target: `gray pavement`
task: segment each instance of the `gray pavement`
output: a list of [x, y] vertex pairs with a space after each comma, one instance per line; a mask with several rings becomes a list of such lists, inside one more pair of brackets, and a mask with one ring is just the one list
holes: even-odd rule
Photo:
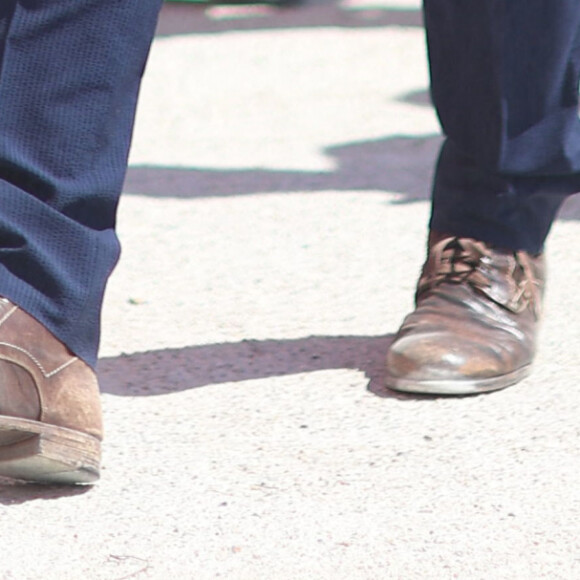
[[568, 261], [570, 249], [580, 246], [580, 209], [575, 199], [565, 208], [549, 242], [550, 278], [536, 374], [518, 386], [490, 395], [457, 399], [399, 396], [382, 388], [384, 352], [412, 300], [412, 291], [423, 256], [430, 176], [441, 136], [426, 94], [428, 77], [418, 1], [329, 3], [321, 0], [285, 9], [166, 5], [143, 87], [119, 229], [125, 251], [106, 295], [100, 372], [107, 430], [101, 482], [91, 490], [6, 484], [0, 487], [1, 542], [0, 579], [257, 579], [580, 579], [579, 394], [580, 317], [575, 301], [580, 262]]

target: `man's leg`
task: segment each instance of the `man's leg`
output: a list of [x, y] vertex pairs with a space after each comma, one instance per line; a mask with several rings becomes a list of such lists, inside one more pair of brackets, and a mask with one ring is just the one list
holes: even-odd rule
[[580, 124], [578, 120], [578, 80], [580, 68], [580, 5], [574, 0], [484, 0], [474, 3], [451, 0], [424, 0], [433, 97], [447, 140], [442, 148], [434, 182], [429, 253], [417, 290], [417, 308], [405, 321], [388, 353], [388, 385], [397, 389], [419, 392], [460, 394], [494, 390], [515, 383], [527, 374], [534, 355], [535, 335], [543, 285], [543, 244], [556, 214], [565, 196], [580, 190]]
[[162, 0], [3, 0], [0, 10], [0, 296], [4, 297], [0, 304], [0, 474], [35, 480], [78, 482], [94, 479], [98, 474], [100, 410], [93, 368], [97, 357], [101, 304], [106, 281], [118, 258], [119, 246], [114, 230], [116, 208], [125, 173], [139, 85]]

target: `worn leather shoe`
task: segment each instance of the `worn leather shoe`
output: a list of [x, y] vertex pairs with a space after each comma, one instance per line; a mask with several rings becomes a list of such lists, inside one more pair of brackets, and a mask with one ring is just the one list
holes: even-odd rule
[[76, 357], [38, 321], [8, 300], [0, 298], [0, 476], [42, 483], [86, 484], [94, 482], [99, 476], [100, 446], [102, 427], [99, 392], [95, 374], [88, 365]]
[[544, 260], [542, 255], [533, 256], [523, 251], [503, 251], [473, 239], [456, 237], [434, 232], [430, 235], [428, 257], [421, 274], [416, 293], [416, 310], [406, 317], [387, 354], [387, 386], [392, 389], [417, 393], [463, 395], [502, 389], [519, 381], [529, 374], [535, 351], [535, 342], [544, 284]]

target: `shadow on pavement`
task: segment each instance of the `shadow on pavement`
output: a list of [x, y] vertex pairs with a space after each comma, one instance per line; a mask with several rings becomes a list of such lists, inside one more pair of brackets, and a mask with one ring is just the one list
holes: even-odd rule
[[[398, 203], [430, 200], [432, 174], [443, 138], [440, 134], [421, 136], [401, 135], [379, 139], [354, 142], [327, 147], [322, 152], [335, 161], [336, 170], [329, 172], [293, 171], [259, 169], [217, 169], [197, 167], [132, 166], [128, 169], [123, 189], [124, 193], [166, 198], [220, 197], [262, 193], [334, 191], [384, 191], [403, 194]], [[422, 107], [431, 107], [429, 91], [419, 90], [400, 96], [399, 101]]]
[[381, 6], [376, 2], [357, 2], [358, 6], [352, 1], [348, 7], [344, 2], [332, 0], [311, 0], [307, 2], [296, 1], [285, 5], [230, 5], [166, 3], [162, 8], [156, 32], [157, 36], [167, 36], [189, 34], [204, 34], [231, 31], [333, 27], [356, 28], [383, 27], [423, 27], [422, 11], [414, 9], [397, 9]]
[[34, 500], [52, 500], [81, 495], [85, 494], [92, 489], [92, 486], [75, 486], [43, 485], [22, 483], [6, 478], [0, 478], [0, 505], [10, 506], [22, 504]]
[[185, 198], [232, 196], [258, 193], [373, 190], [401, 193], [400, 203], [429, 200], [431, 177], [442, 138], [436, 135], [422, 137], [399, 136], [390, 138], [351, 143], [326, 148], [323, 152], [336, 161], [336, 170], [329, 172], [293, 171], [258, 169], [227, 169], [133, 166], [128, 169], [123, 192], [158, 197]]
[[558, 219], [565, 221], [580, 220], [580, 195], [574, 195], [567, 198], [562, 207], [558, 215]]
[[379, 396], [409, 398], [390, 391], [384, 387], [385, 354], [394, 335], [379, 336], [351, 336], [339, 337], [317, 336], [294, 339], [270, 340], [245, 340], [241, 342], [194, 346], [178, 349], [168, 349], [100, 359], [98, 366], [99, 378], [102, 392], [119, 396], [156, 396], [211, 385], [334, 369], [352, 369], [362, 371], [369, 381], [368, 390]]

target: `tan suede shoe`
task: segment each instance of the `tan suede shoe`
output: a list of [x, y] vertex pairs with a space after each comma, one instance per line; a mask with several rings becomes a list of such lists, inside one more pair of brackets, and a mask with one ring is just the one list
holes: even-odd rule
[[0, 475], [18, 479], [43, 483], [90, 483], [99, 478], [100, 446], [102, 427], [99, 391], [95, 374], [89, 366], [75, 356], [39, 322], [9, 301], [0, 297]]
[[498, 250], [474, 239], [453, 237], [433, 232], [430, 237], [429, 252], [417, 287], [415, 311], [406, 317], [387, 354], [387, 387], [397, 390], [419, 393], [462, 395], [496, 390], [512, 385], [528, 375], [535, 352], [535, 341], [544, 283], [544, 263], [542, 255], [534, 256], [522, 251], [514, 252]]

